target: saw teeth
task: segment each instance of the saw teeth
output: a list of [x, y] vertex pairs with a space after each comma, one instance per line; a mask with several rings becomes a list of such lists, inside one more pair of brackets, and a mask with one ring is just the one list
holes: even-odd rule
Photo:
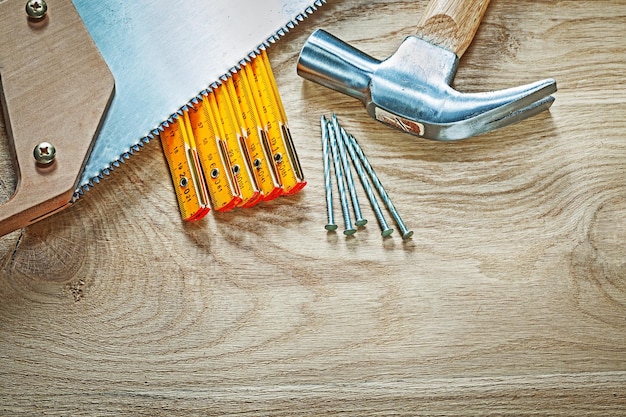
[[[327, 0], [315, 0], [313, 4], [287, 22], [273, 34], [263, 41], [225, 74], [226, 76], [239, 72], [260, 54], [261, 49], [266, 49], [286, 35], [289, 31], [293, 29], [307, 17], [316, 11], [320, 7], [326, 4]], [[219, 82], [213, 82], [205, 89], [201, 91], [194, 97], [190, 98], [188, 102], [177, 111], [157, 126], [148, 134], [138, 140], [137, 144], [142, 147], [161, 135], [172, 124], [177, 122], [175, 115], [181, 115], [181, 112], [186, 112], [202, 101], [204, 97], [211, 93], [214, 89], [219, 88]], [[120, 166], [132, 153], [125, 152], [116, 159], [110, 162], [106, 167], [102, 168], [99, 174], [90, 179], [88, 178], [85, 183], [79, 185], [75, 191], [71, 202], [73, 203], [97, 184], [114, 170]], [[131, 146], [131, 149], [140, 149]]]

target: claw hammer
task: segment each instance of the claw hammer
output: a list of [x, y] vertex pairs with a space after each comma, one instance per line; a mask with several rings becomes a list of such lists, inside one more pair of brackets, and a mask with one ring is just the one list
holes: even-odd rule
[[370, 116], [386, 124], [424, 138], [443, 141], [459, 140], [487, 132], [525, 119], [549, 108], [555, 99], [550, 95], [557, 90], [555, 80], [547, 79], [521, 86], [495, 91], [476, 93], [462, 93], [451, 87], [461, 57], [471, 43], [490, 0], [431, 0], [419, 22], [416, 34], [407, 37], [395, 53], [382, 62], [353, 47], [321, 29], [316, 30], [306, 41], [298, 58], [297, 73], [304, 78], [361, 100]]

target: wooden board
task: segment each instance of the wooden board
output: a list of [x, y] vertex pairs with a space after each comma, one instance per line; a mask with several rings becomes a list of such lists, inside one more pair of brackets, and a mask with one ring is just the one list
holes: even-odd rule
[[[626, 411], [626, 118], [626, 2], [617, 0], [544, 2], [494, 0], [460, 66], [455, 85], [460, 91], [486, 91], [554, 76], [560, 86], [551, 112], [483, 136], [452, 144], [431, 142], [400, 134], [369, 118], [357, 101], [296, 77], [295, 65], [300, 47], [312, 31], [320, 26], [377, 58], [389, 56], [412, 29], [426, 1], [366, 1], [333, 1], [286, 36], [270, 53], [308, 185], [300, 194], [244, 210], [215, 214], [196, 224], [182, 224], [159, 142], [153, 142], [70, 209], [0, 239], [0, 415], [478, 415], [620, 415]], [[351, 238], [326, 232], [319, 117], [333, 113], [358, 138], [400, 213], [416, 235], [409, 241], [381, 238], [371, 210], [363, 204], [370, 224]], [[3, 161], [0, 188], [6, 196], [10, 187], [8, 162]]]

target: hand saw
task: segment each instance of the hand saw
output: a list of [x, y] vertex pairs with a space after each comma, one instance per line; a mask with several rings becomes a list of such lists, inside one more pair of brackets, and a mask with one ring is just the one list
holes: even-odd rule
[[[35, 19], [25, 13], [24, 0], [0, 0], [0, 93], [17, 179], [16, 191], [12, 197], [0, 207], [0, 236], [31, 224], [68, 206], [157, 135], [182, 112], [194, 106], [222, 76], [235, 74], [249, 58], [274, 42], [323, 4], [326, 0], [258, 0], [242, 4], [227, 0], [138, 0], [131, 2], [119, 0], [49, 0], [45, 17]], [[33, 155], [55, 151], [53, 162], [48, 165], [37, 160]], [[41, 8], [45, 1], [28, 1], [27, 7]]]

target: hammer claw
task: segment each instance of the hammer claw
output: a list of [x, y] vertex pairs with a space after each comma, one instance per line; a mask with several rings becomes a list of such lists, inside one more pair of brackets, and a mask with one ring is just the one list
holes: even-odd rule
[[[533, 116], [549, 108], [555, 100], [551, 94], [557, 90], [556, 83], [553, 79], [547, 79], [532, 84], [488, 93], [477, 93], [489, 97], [490, 105], [477, 106], [475, 114], [465, 118], [460, 117], [455, 121], [438, 125], [438, 133], [432, 139], [448, 141], [462, 139], [484, 133], [516, 123]], [[465, 94], [477, 104], [480, 100], [472, 94]]]
[[552, 96], [547, 96], [529, 105], [511, 113], [503, 118], [494, 120], [489, 123], [489, 129], [485, 131], [490, 131], [516, 123], [540, 113], [548, 109], [556, 99]]

